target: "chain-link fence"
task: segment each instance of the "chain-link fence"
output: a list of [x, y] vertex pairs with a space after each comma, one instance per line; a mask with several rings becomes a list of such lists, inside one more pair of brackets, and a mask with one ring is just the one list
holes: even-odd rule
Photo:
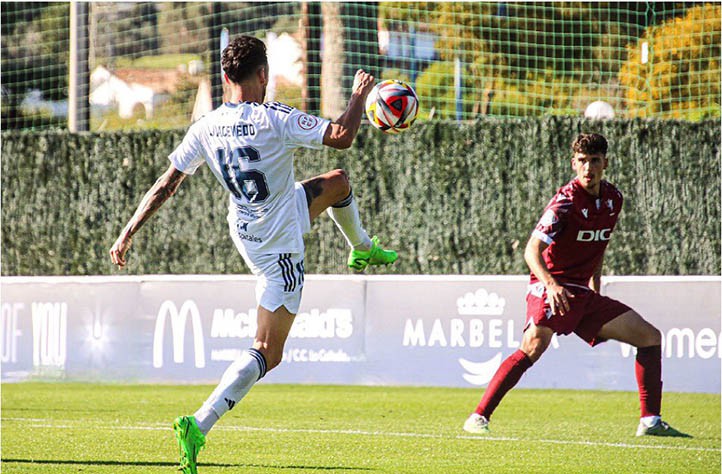
[[267, 96], [333, 119], [344, 107], [354, 70], [362, 66], [380, 78], [402, 78], [414, 86], [421, 100], [420, 120], [452, 119], [469, 120], [482, 115], [519, 116], [550, 114], [666, 118], [693, 120], [720, 115], [720, 3], [682, 2], [288, 2], [56, 3], [2, 2], [2, 129], [64, 128], [98, 130], [182, 127], [223, 100], [219, 56], [225, 38], [247, 33], [262, 38], [268, 46], [271, 80]]

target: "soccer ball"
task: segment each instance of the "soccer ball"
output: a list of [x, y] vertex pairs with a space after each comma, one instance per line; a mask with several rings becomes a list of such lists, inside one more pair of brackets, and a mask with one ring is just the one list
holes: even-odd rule
[[585, 110], [584, 117], [591, 119], [599, 119], [597, 120], [611, 119], [615, 117], [615, 113], [613, 107], [609, 103], [602, 101], [595, 101], [588, 105], [588, 106]]
[[418, 110], [418, 98], [412, 87], [400, 80], [387, 80], [377, 83], [367, 97], [365, 105], [366, 114], [372, 125], [386, 133], [396, 134], [406, 130], [411, 126], [416, 118]]

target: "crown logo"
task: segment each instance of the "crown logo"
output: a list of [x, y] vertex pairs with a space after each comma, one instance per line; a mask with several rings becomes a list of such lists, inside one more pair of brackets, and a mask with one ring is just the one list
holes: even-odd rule
[[473, 292], [467, 292], [464, 296], [457, 299], [457, 307], [459, 315], [482, 315], [495, 316], [502, 315], [505, 307], [505, 299], [499, 296], [495, 293], [488, 293], [485, 289], [481, 288]]

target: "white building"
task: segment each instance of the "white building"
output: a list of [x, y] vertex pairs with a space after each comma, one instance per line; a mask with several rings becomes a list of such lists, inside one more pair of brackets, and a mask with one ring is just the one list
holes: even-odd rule
[[135, 107], [140, 104], [144, 108], [146, 118], [151, 118], [153, 114], [155, 92], [149, 87], [134, 83], [129, 84], [114, 75], [106, 68], [99, 66], [92, 73], [90, 79], [90, 101], [91, 107], [97, 107], [103, 109], [113, 108], [117, 107], [119, 116], [125, 119], [131, 118]]

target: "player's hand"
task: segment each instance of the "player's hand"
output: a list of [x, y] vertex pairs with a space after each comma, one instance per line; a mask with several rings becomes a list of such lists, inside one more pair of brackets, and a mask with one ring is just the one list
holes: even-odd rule
[[356, 72], [352, 89], [352, 94], [358, 95], [365, 99], [375, 85], [375, 80], [374, 76], [366, 72], [362, 69], [360, 69]]
[[124, 232], [118, 237], [118, 238], [111, 248], [109, 252], [112, 263], [122, 268], [126, 265], [126, 261], [125, 256], [132, 244], [132, 237]]
[[570, 311], [570, 300], [574, 298], [574, 295], [562, 286], [555, 282], [546, 287], [547, 299], [550, 305], [553, 314], [558, 314], [562, 316]]

